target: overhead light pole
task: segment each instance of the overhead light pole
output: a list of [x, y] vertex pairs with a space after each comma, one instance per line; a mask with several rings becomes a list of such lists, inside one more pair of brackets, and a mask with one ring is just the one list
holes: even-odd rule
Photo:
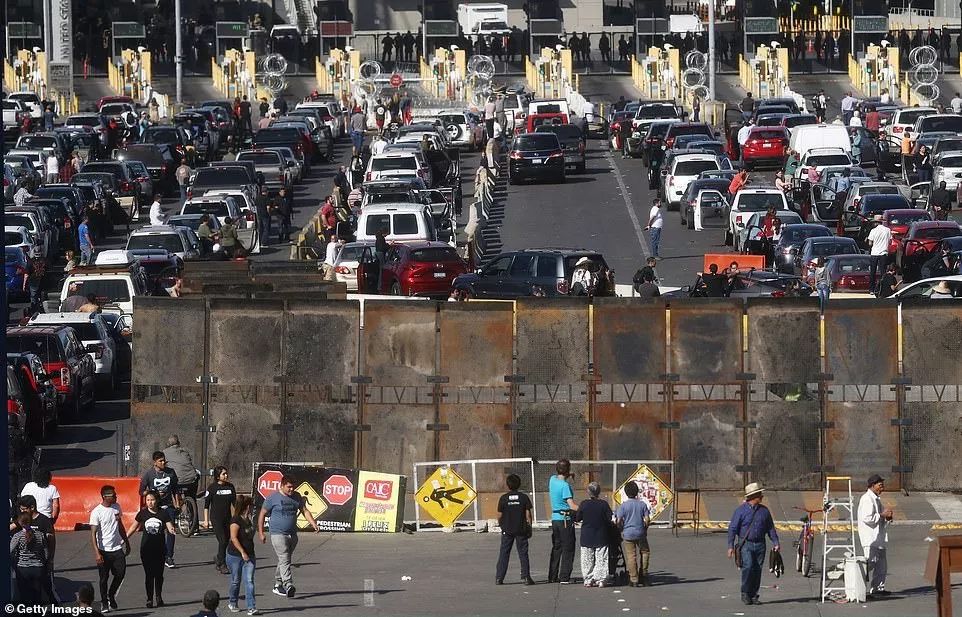
[[176, 92], [176, 103], [179, 107], [182, 103], [183, 58], [181, 8], [181, 0], [175, 0], [175, 70]]

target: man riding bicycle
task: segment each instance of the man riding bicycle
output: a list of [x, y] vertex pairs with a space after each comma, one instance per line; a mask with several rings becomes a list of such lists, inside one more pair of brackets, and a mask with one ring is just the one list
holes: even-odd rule
[[186, 494], [194, 497], [198, 495], [199, 474], [193, 463], [190, 453], [180, 445], [178, 435], [171, 435], [167, 440], [168, 447], [163, 450], [168, 467], [175, 473], [178, 480], [177, 492], [183, 489]]
[[[167, 510], [173, 520], [176, 516], [176, 511], [181, 505], [181, 498], [177, 491], [178, 483], [178, 476], [167, 464], [164, 452], [156, 451], [152, 454], [153, 466], [142, 475], [139, 491], [143, 497], [150, 490], [156, 491], [160, 499], [158, 505]], [[168, 568], [175, 568], [173, 557], [175, 536], [165, 530], [166, 557], [165, 563]], [[193, 484], [196, 486], [196, 479]]]

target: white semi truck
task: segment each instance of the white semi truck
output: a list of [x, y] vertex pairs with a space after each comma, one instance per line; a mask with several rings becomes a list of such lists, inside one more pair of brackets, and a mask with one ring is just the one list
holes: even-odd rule
[[478, 4], [459, 4], [458, 9], [458, 22], [464, 34], [473, 39], [479, 36], [499, 35], [509, 33], [508, 20], [508, 8], [507, 4], [491, 3], [480, 3]]

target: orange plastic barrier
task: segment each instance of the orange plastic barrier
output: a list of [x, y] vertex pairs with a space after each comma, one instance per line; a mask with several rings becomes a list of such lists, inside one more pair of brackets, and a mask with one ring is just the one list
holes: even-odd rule
[[740, 271], [746, 271], [753, 268], [759, 270], [765, 268], [765, 257], [762, 255], [752, 255], [732, 253], [724, 254], [704, 254], [703, 272], [708, 272], [710, 264], [714, 263], [717, 265], [719, 272], [725, 270], [733, 262], [737, 262]]
[[76, 476], [60, 476], [52, 478], [52, 484], [56, 485], [61, 496], [60, 500], [61, 508], [55, 527], [56, 531], [74, 531], [84, 528], [89, 522], [90, 512], [101, 502], [100, 491], [102, 486], [110, 485], [115, 487], [125, 526], [130, 525], [140, 508], [139, 478]]

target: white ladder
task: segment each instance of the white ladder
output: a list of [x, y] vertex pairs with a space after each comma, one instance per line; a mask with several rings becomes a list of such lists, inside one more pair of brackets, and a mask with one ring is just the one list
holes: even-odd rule
[[318, 25], [316, 22], [316, 16], [314, 12], [314, 5], [317, 3], [313, 0], [295, 0], [296, 12], [296, 24], [302, 35], [308, 36], [317, 33], [318, 29]]
[[[827, 476], [823, 501], [823, 553], [821, 595], [821, 601], [825, 602], [832, 593], [839, 592], [845, 595], [844, 570], [844, 562], [846, 558], [858, 557], [855, 535], [856, 530], [855, 519], [857, 506], [853, 499], [850, 476]], [[838, 491], [839, 495], [833, 497], [832, 482], [847, 487]], [[845, 527], [840, 531], [830, 531], [830, 522], [840, 523]], [[835, 520], [830, 521], [830, 514], [837, 509]]]

